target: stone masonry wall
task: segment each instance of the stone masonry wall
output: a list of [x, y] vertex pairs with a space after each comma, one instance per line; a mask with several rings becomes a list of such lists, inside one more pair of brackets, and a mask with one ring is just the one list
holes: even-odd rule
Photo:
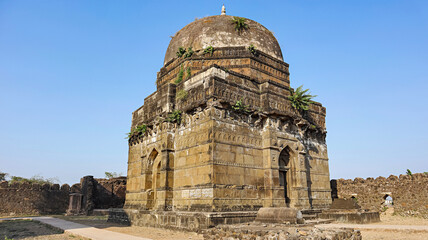
[[399, 177], [392, 175], [387, 178], [382, 177], [365, 179], [361, 178], [350, 179], [346, 180], [342, 179], [335, 180], [331, 180], [332, 194], [334, 198], [350, 198], [355, 197], [359, 205], [361, 205], [363, 209], [380, 210], [383, 208], [387, 196], [392, 197], [393, 201], [394, 213], [401, 215], [410, 215], [428, 218], [428, 175], [426, 174], [418, 173], [411, 176], [405, 175], [400, 175]]
[[16, 184], [9, 185], [7, 181], [2, 181], [0, 184], [0, 215], [31, 214], [45, 214], [64, 213], [68, 207], [69, 199], [69, 192], [70, 188], [69, 185], [65, 184], [60, 187], [58, 184], [51, 185], [45, 184], [45, 185], [22, 183], [24, 184]]
[[125, 201], [126, 187], [126, 177], [117, 177], [119, 178], [105, 179], [94, 179], [97, 184], [96, 185], [95, 204], [95, 208], [100, 209], [115, 208], [119, 208], [123, 207]]
[[74, 184], [71, 188], [70, 193], [79, 193], [83, 194], [82, 206], [87, 214], [91, 214], [94, 209], [98, 209], [119, 208], [123, 207], [125, 200], [126, 185], [127, 181], [126, 177], [120, 177], [108, 179], [95, 179], [91, 176], [84, 176], [79, 184]]
[[68, 208], [69, 204], [70, 193], [83, 193], [88, 200], [84, 199], [86, 209], [89, 205], [90, 210], [95, 209], [122, 208], [125, 200], [126, 182], [126, 177], [122, 177], [109, 179], [95, 179], [86, 177], [82, 179], [91, 179], [91, 186], [90, 193], [84, 192], [81, 186], [86, 184], [74, 184], [71, 188], [67, 183], [61, 186], [57, 184], [50, 185], [46, 184], [45, 185], [22, 183], [15, 183], [10, 185], [7, 181], [0, 182], [0, 215], [21, 215], [56, 214], [65, 213]]

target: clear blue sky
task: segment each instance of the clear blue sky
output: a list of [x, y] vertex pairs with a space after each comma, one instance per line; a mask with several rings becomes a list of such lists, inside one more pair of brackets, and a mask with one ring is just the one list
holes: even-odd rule
[[58, 177], [62, 183], [76, 183], [84, 174], [103, 178], [105, 170], [126, 173], [127, 165], [127, 142], [124, 138], [131, 124], [131, 113], [143, 104], [143, 99], [155, 90], [156, 73], [162, 67], [164, 55], [171, 36], [196, 18], [220, 14], [221, 4], [225, 3], [228, 14], [250, 18], [259, 22], [274, 32], [281, 46], [286, 62], [290, 64], [291, 84], [294, 88], [304, 83], [327, 109], [327, 140], [329, 152], [331, 178], [373, 177], [404, 173], [408, 167], [414, 172], [428, 171], [428, 109], [427, 105], [428, 75], [428, 1], [361, 0], [357, 1], [200, 1], [23, 1], [0, 1], [0, 170], [17, 176], [30, 177], [37, 174], [47, 177]]

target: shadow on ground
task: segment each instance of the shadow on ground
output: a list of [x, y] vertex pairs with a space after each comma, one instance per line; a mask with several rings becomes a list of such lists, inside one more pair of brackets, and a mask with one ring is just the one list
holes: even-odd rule
[[48, 235], [61, 234], [65, 231], [50, 226], [36, 221], [20, 219], [18, 220], [12, 220], [0, 221], [0, 240], [7, 239], [14, 239], [14, 240], [27, 238], [32, 237], [44, 236]]
[[107, 222], [108, 217], [106, 216], [87, 216], [83, 215], [79, 216], [71, 216], [55, 215], [51, 215], [51, 217], [53, 217], [57, 218], [76, 223], [86, 225], [92, 227], [103, 229], [111, 227], [128, 227], [128, 225], [125, 225], [117, 223]]

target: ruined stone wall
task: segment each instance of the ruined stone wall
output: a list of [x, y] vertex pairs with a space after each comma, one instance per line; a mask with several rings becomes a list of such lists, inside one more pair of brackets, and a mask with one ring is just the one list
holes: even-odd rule
[[366, 209], [375, 210], [381, 210], [383, 207], [387, 196], [392, 197], [393, 201], [394, 212], [401, 215], [413, 215], [428, 218], [428, 175], [419, 173], [411, 176], [405, 175], [400, 175], [399, 177], [392, 175], [387, 178], [382, 177], [365, 179], [361, 178], [355, 178], [354, 180], [348, 179], [347, 180], [341, 179], [331, 181], [333, 197], [344, 198], [348, 198], [355, 197], [359, 205]]
[[123, 207], [125, 201], [126, 187], [127, 181], [126, 177], [120, 177], [108, 179], [94, 179], [93, 176], [84, 176], [79, 184], [74, 184], [71, 188], [70, 193], [79, 193], [83, 194], [82, 207], [86, 214], [91, 214], [93, 209], [98, 209], [119, 208]]
[[125, 201], [126, 183], [126, 177], [121, 177], [109, 179], [95, 179], [90, 176], [82, 178], [81, 183], [75, 184], [71, 187], [67, 184], [62, 185], [61, 187], [57, 184], [50, 185], [48, 184], [41, 185], [37, 184], [19, 183], [14, 183], [10, 185], [7, 181], [0, 182], [0, 215], [29, 214], [54, 214], [65, 213], [69, 206], [70, 193], [80, 193], [84, 194], [83, 203], [83, 207], [90, 210], [97, 209], [119, 208], [123, 206]]
[[69, 197], [69, 192], [70, 188], [69, 185], [65, 184], [60, 187], [58, 184], [51, 185], [45, 184], [45, 185], [22, 183], [23, 184], [16, 183], [9, 185], [7, 181], [0, 182], [0, 215], [16, 215], [49, 214], [53, 214], [64, 213], [68, 207]]
[[95, 192], [94, 197], [95, 208], [98, 209], [119, 208], [123, 207], [125, 199], [126, 189], [126, 177], [116, 177], [118, 178], [106, 179], [94, 179], [96, 183], [95, 187], [97, 188]]

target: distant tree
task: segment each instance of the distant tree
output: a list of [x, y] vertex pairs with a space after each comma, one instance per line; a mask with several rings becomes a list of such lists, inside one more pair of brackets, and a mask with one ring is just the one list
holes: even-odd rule
[[0, 181], [5, 181], [7, 176], [8, 176], [8, 174], [3, 172], [0, 172]]
[[408, 169], [407, 169], [406, 173], [408, 176], [412, 176], [412, 172]]
[[27, 178], [15, 176], [11, 176], [10, 184], [15, 183], [25, 183], [34, 184], [34, 183], [42, 185], [44, 184], [48, 184], [50, 185], [54, 184], [59, 183], [59, 180], [56, 178], [45, 178], [39, 175], [35, 175], [28, 179], [29, 178]]
[[113, 178], [120, 177], [121, 173], [111, 172], [105, 172], [105, 177], [109, 179]]

